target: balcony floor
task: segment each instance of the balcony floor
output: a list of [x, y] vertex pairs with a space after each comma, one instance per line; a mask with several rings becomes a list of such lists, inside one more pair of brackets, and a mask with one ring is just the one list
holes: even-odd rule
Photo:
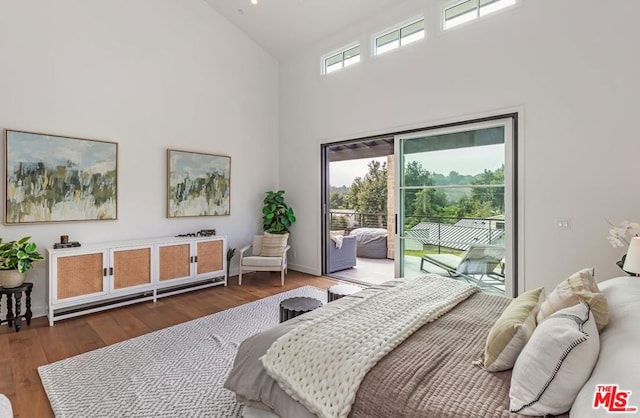
[[[356, 266], [352, 268], [328, 274], [327, 276], [338, 279], [364, 285], [376, 285], [395, 278], [395, 263], [393, 259], [378, 259], [358, 257]], [[426, 272], [420, 270], [420, 257], [410, 256], [405, 256], [405, 272], [404, 277], [414, 277], [426, 274]], [[487, 281], [486, 284], [491, 286], [484, 291], [504, 295], [504, 284], [493, 281]], [[428, 265], [429, 271], [435, 274], [439, 274], [447, 277], [448, 275], [446, 271], [436, 266]]]

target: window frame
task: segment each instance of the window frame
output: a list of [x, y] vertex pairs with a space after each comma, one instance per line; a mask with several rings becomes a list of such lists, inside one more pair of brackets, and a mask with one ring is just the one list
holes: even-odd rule
[[[359, 41], [355, 41], [331, 52], [323, 55], [321, 58], [321, 75], [327, 75], [339, 71], [357, 64], [361, 62], [362, 52], [362, 47]], [[358, 57], [358, 61], [345, 65], [345, 62], [350, 58], [356, 57], [354, 55], [353, 57], [345, 58], [345, 54], [355, 48], [359, 48], [357, 56]], [[341, 63], [340, 67], [334, 70], [328, 71], [327, 61], [332, 58], [337, 57], [339, 54], [341, 57], [340, 61], [335, 62], [337, 63]]]
[[[487, 7], [502, 0], [494, 0], [483, 6], [481, 6], [482, 0], [459, 0], [443, 4], [441, 8], [440, 18], [441, 30], [446, 31], [460, 27], [465, 26], [471, 22], [475, 22], [500, 13], [511, 10], [522, 5], [522, 0], [512, 0], [513, 4], [506, 5], [496, 10], [493, 10], [483, 14], [481, 12], [483, 7]], [[471, 10], [475, 11], [475, 16], [467, 20], [447, 27], [446, 11], [471, 1], [477, 2], [477, 6]]]
[[[377, 56], [382, 55], [393, 50], [399, 49], [405, 46], [410, 45], [425, 39], [427, 37], [426, 24], [426, 17], [424, 13], [405, 20], [392, 26], [386, 28], [386, 29], [373, 34], [371, 44], [371, 56]], [[407, 28], [416, 23], [421, 21], [423, 22], [423, 26], [422, 30], [423, 34], [422, 38], [417, 39], [405, 44], [401, 43], [403, 39], [414, 34], [411, 34], [405, 37], [402, 36], [402, 30]], [[381, 52], [378, 52], [377, 40], [392, 34], [397, 31], [398, 37], [392, 42], [398, 42], [398, 46]]]

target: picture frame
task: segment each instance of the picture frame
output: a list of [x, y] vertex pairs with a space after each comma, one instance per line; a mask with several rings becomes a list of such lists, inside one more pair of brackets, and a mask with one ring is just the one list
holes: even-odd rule
[[231, 157], [206, 153], [167, 149], [167, 218], [206, 216], [225, 216], [230, 215]]
[[4, 189], [5, 193], [4, 218], [5, 225], [59, 222], [108, 220], [117, 220], [118, 172], [118, 144], [115, 142], [24, 131], [4, 129]]

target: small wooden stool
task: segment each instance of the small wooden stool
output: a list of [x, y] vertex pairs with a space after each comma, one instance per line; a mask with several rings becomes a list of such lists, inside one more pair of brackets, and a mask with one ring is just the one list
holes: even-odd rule
[[281, 301], [280, 306], [280, 323], [318, 308], [322, 306], [322, 301], [309, 297], [293, 297]]
[[349, 295], [359, 292], [364, 289], [357, 286], [346, 284], [339, 284], [331, 286], [327, 290], [327, 298], [328, 302], [334, 301], [343, 297]]
[[[21, 328], [21, 319], [25, 318], [28, 326], [30, 325], [32, 316], [31, 305], [31, 294], [33, 287], [33, 283], [25, 282], [20, 286], [12, 288], [8, 288], [0, 287], [0, 303], [1, 303], [3, 295], [7, 295], [7, 314], [4, 320], [0, 319], [0, 325], [8, 321], [9, 326], [15, 326], [15, 331], [19, 332]], [[26, 310], [25, 314], [21, 314], [21, 302], [23, 292], [26, 296]], [[13, 308], [13, 301], [15, 301], [15, 315]]]

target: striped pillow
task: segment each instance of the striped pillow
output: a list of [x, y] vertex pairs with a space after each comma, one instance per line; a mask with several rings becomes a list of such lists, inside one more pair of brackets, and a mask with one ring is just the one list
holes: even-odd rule
[[289, 235], [288, 233], [282, 234], [272, 234], [265, 231], [261, 249], [260, 256], [267, 257], [281, 257], [284, 249], [286, 247]]
[[588, 303], [593, 314], [599, 331], [603, 329], [607, 324], [609, 319], [609, 311], [606, 298], [600, 291], [594, 277], [594, 273], [592, 268], [588, 268], [579, 271], [575, 273], [556, 286], [556, 287], [547, 297], [541, 306], [537, 316], [537, 323], [541, 323], [545, 318], [562, 309], [578, 304], [581, 299]]

